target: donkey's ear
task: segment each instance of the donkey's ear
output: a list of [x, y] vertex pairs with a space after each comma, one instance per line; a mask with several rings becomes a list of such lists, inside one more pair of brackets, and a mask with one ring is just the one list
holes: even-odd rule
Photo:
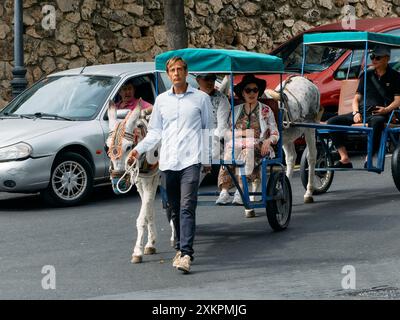
[[110, 130], [113, 130], [117, 122], [117, 109], [115, 104], [113, 100], [109, 100], [108, 109], [109, 126]]
[[139, 119], [140, 115], [141, 112], [140, 107], [135, 107], [134, 109], [129, 112], [125, 119], [126, 119], [126, 128], [127, 132], [132, 132], [137, 120]]

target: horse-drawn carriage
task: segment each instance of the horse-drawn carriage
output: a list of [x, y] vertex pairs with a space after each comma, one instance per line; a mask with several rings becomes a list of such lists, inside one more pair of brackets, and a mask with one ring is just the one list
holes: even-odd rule
[[[321, 124], [312, 124], [296, 123], [294, 126], [315, 128], [317, 135], [317, 146], [318, 152], [316, 166], [316, 186], [314, 192], [316, 194], [324, 193], [328, 190], [332, 182], [335, 171], [358, 170], [380, 173], [384, 171], [386, 153], [389, 145], [393, 150], [391, 165], [393, 179], [396, 186], [400, 192], [400, 145], [399, 141], [400, 125], [394, 124], [392, 120], [400, 113], [400, 110], [393, 110], [390, 115], [381, 136], [377, 159], [374, 165], [373, 160], [373, 128], [368, 126], [366, 122], [366, 108], [363, 108], [362, 123], [349, 126]], [[303, 58], [303, 71], [306, 58], [307, 46], [325, 46], [355, 50], [364, 50], [364, 74], [367, 75], [368, 61], [368, 51], [379, 45], [383, 45], [392, 48], [400, 48], [400, 37], [392, 35], [367, 32], [362, 32], [350, 31], [348, 32], [337, 32], [310, 34], [304, 35]], [[350, 135], [363, 135], [367, 137], [367, 161], [364, 168], [333, 168], [333, 162], [335, 151], [331, 141], [330, 134], [335, 132], [343, 132]], [[355, 94], [357, 79], [347, 79], [343, 81], [340, 99], [339, 114], [345, 113], [346, 105], [346, 100], [348, 106], [349, 99], [346, 99], [346, 92], [350, 90], [352, 98]], [[306, 157], [307, 153], [306, 148], [301, 161], [301, 167], [300, 171], [302, 183], [306, 188], [308, 181], [308, 165]], [[363, 105], [366, 105], [367, 77], [363, 77], [364, 81]], [[351, 60], [347, 70], [351, 71]], [[349, 72], [346, 73], [348, 78]]]

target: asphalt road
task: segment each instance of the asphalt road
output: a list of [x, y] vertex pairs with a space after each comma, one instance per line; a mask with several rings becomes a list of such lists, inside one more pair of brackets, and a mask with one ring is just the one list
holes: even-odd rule
[[[269, 227], [265, 212], [258, 210], [255, 218], [245, 219], [241, 207], [199, 207], [197, 215], [197, 232], [195, 242], [196, 258], [190, 275], [184, 275], [172, 268], [170, 260], [175, 253], [169, 244], [170, 230], [163, 212], [160, 201], [156, 201], [158, 232], [157, 255], [145, 256], [143, 264], [130, 264], [131, 250], [136, 233], [135, 222], [140, 198], [134, 194], [117, 197], [112, 194], [109, 188], [99, 188], [91, 201], [83, 206], [66, 209], [56, 209], [45, 206], [36, 195], [15, 195], [0, 193], [0, 299], [223, 299], [388, 299], [400, 297], [400, 194], [392, 182], [389, 158], [385, 172], [381, 174], [358, 172], [338, 172], [328, 193], [315, 197], [314, 204], [303, 204], [303, 190], [297, 173], [292, 183], [293, 197], [292, 219], [287, 231], [276, 233]], [[55, 271], [56, 289], [43, 289], [42, 284], [47, 274], [42, 272], [42, 267], [52, 265]]]

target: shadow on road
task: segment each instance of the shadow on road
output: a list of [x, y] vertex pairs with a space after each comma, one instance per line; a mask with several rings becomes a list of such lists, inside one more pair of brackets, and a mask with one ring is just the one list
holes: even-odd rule
[[[41, 211], [46, 210], [46, 211], [59, 209], [48, 204], [43, 200], [39, 193], [33, 194], [16, 194], [0, 193], [0, 212], [11, 211], [16, 212], [37, 211]], [[135, 188], [126, 194], [120, 195], [115, 195], [112, 190], [111, 186], [100, 186], [94, 188], [93, 194], [83, 203], [75, 207], [80, 207], [84, 208], [98, 203], [102, 203], [119, 199], [138, 197], [138, 194]]]

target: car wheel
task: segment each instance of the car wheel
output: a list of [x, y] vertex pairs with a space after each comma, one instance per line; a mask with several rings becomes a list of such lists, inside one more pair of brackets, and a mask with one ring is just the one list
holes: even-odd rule
[[53, 165], [49, 185], [42, 193], [44, 200], [51, 205], [60, 206], [71, 206], [79, 204], [84, 201], [93, 190], [93, 171], [89, 163], [85, 158], [78, 154], [70, 152], [67, 152], [57, 157]]

